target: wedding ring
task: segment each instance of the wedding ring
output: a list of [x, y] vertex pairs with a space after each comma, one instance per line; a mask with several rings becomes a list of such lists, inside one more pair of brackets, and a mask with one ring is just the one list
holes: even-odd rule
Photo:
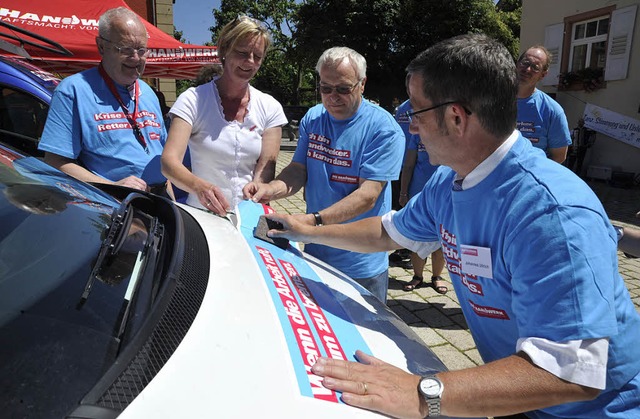
[[363, 382], [364, 390], [364, 391], [363, 395], [367, 395], [368, 393], [368, 387], [366, 382]]

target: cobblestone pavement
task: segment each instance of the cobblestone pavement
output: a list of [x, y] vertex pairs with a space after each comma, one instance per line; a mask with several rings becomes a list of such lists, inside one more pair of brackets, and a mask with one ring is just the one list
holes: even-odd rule
[[[468, 329], [451, 283], [448, 284], [449, 292], [445, 295], [438, 294], [430, 287], [423, 287], [407, 293], [402, 290], [403, 283], [412, 279], [412, 270], [393, 266], [389, 271], [390, 277], [388, 296], [388, 306], [415, 331], [451, 371], [483, 364]], [[635, 218], [635, 214], [640, 208], [640, 188], [627, 189], [615, 188], [602, 181], [590, 181], [589, 184], [601, 200], [607, 212], [615, 224], [622, 225], [640, 226], [640, 219]], [[640, 259], [628, 259], [619, 251], [619, 269], [626, 283], [637, 310], [640, 312]], [[301, 192], [288, 198], [273, 202], [272, 206], [279, 212], [296, 213], [304, 213], [306, 208]], [[293, 153], [285, 149], [279, 155], [276, 173], [280, 172], [291, 160]], [[425, 269], [424, 278], [430, 278], [431, 263], [428, 259]], [[450, 281], [445, 269], [444, 279]]]

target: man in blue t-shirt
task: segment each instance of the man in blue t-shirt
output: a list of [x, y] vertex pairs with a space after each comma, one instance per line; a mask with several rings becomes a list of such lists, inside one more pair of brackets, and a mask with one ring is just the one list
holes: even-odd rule
[[110, 183], [161, 194], [165, 193], [166, 178], [160, 172], [160, 158], [167, 135], [159, 102], [153, 90], [139, 78], [144, 69], [148, 52], [146, 28], [134, 12], [124, 7], [118, 7], [105, 12], [99, 19], [99, 35], [96, 39], [98, 50], [102, 57], [99, 67], [87, 70], [64, 79], [54, 93], [39, 148], [45, 152], [45, 162], [76, 178], [87, 182]]
[[551, 59], [549, 52], [542, 45], [529, 47], [519, 58], [517, 63], [518, 79], [518, 101], [517, 128], [523, 136], [529, 139], [535, 147], [544, 151], [549, 158], [559, 163], [563, 163], [566, 157], [568, 147], [571, 143], [571, 139], [566, 116], [562, 107], [551, 97], [536, 88], [537, 83], [545, 77], [548, 71]]
[[[391, 209], [390, 181], [397, 179], [402, 162], [405, 141], [402, 131], [389, 112], [362, 98], [366, 81], [366, 61], [359, 53], [347, 47], [336, 47], [325, 50], [315, 67], [320, 77], [319, 88], [323, 102], [310, 109], [300, 122], [298, 143], [292, 162], [269, 184], [247, 184], [244, 195], [256, 201], [266, 202], [290, 196], [304, 187], [308, 213], [297, 215], [298, 219], [311, 226], [343, 223], [386, 213]], [[388, 282], [388, 259], [386, 251], [368, 254], [346, 251], [329, 246], [310, 244], [305, 247], [305, 251], [342, 271], [368, 289], [382, 301], [386, 301]]]
[[360, 364], [321, 357], [311, 371], [323, 377], [323, 386], [341, 392], [344, 402], [397, 417], [454, 416], [513, 416], [520, 418], [640, 418], [640, 318], [618, 271], [617, 236], [601, 204], [589, 186], [567, 168], [549, 160], [515, 129], [517, 80], [515, 65], [506, 47], [485, 35], [462, 35], [438, 43], [417, 56], [408, 66], [408, 90], [412, 107], [410, 132], [419, 135], [433, 163], [441, 165], [420, 194], [411, 199], [402, 210], [340, 226], [309, 227], [286, 215], [269, 216], [283, 223], [284, 230], [270, 230], [269, 235], [326, 244], [354, 251], [371, 252], [406, 247], [423, 256], [442, 245], [449, 274], [466, 321], [485, 364], [478, 367], [423, 376], [412, 375], [360, 351], [356, 353]]

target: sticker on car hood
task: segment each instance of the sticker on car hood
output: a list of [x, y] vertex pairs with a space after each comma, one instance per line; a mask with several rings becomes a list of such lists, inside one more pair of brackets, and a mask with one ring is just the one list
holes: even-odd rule
[[355, 361], [354, 354], [357, 349], [370, 353], [368, 346], [358, 330], [331, 291], [311, 266], [300, 256], [300, 252], [290, 246], [287, 251], [253, 237], [253, 230], [260, 215], [273, 212], [270, 207], [252, 204], [247, 202], [239, 205], [241, 216], [240, 230], [250, 246], [262, 273], [272, 298], [286, 341], [301, 394], [305, 396], [342, 404], [338, 393], [322, 386], [322, 378], [312, 373], [311, 368], [319, 356]]

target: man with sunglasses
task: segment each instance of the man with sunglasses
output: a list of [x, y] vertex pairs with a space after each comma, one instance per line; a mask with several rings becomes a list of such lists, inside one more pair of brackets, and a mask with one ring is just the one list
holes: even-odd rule
[[[320, 79], [319, 86], [322, 102], [309, 110], [299, 123], [299, 140], [292, 162], [269, 184], [248, 184], [244, 195], [256, 201], [267, 202], [294, 194], [304, 186], [308, 213], [296, 216], [303, 222], [311, 226], [343, 223], [386, 213], [391, 209], [390, 181], [397, 179], [403, 158], [405, 140], [402, 130], [388, 111], [362, 98], [366, 81], [366, 62], [362, 55], [345, 46], [327, 49], [321, 56], [316, 67]], [[305, 251], [339, 269], [368, 289], [382, 301], [386, 301], [388, 282], [388, 258], [386, 252], [367, 254], [346, 251], [328, 246], [311, 244], [305, 247]]]
[[564, 162], [571, 139], [566, 116], [563, 109], [553, 98], [536, 88], [537, 83], [544, 78], [547, 74], [551, 59], [550, 53], [541, 45], [529, 47], [520, 57], [517, 62], [518, 82], [518, 108], [517, 129], [532, 142], [534, 146], [543, 150], [549, 158], [559, 163]]
[[70, 175], [87, 182], [110, 183], [161, 194], [166, 192], [166, 179], [160, 172], [160, 158], [167, 135], [158, 98], [149, 85], [139, 79], [144, 70], [147, 54], [147, 32], [145, 26], [134, 12], [124, 7], [118, 7], [107, 11], [100, 17], [98, 27], [97, 47], [102, 59], [99, 66], [65, 78], [59, 85], [54, 93], [39, 148], [45, 152], [45, 161], [51, 165]]
[[269, 230], [269, 237], [284, 237], [302, 242], [313, 242], [361, 252], [380, 252], [405, 246], [424, 257], [441, 245], [462, 312], [485, 365], [435, 374], [400, 369], [357, 350], [358, 363], [320, 357], [312, 368], [326, 388], [342, 392], [344, 402], [395, 417], [502, 417], [538, 419], [565, 418], [640, 418], [640, 319], [617, 266], [617, 234], [600, 202], [589, 186], [565, 167], [549, 160], [515, 129], [517, 78], [514, 62], [505, 46], [483, 34], [460, 36], [440, 42], [420, 54], [408, 65], [408, 91], [412, 107], [410, 132], [419, 135], [433, 164], [441, 165], [421, 192], [401, 210], [339, 226], [310, 227], [287, 215], [273, 214], [268, 217], [283, 223], [283, 230]]

